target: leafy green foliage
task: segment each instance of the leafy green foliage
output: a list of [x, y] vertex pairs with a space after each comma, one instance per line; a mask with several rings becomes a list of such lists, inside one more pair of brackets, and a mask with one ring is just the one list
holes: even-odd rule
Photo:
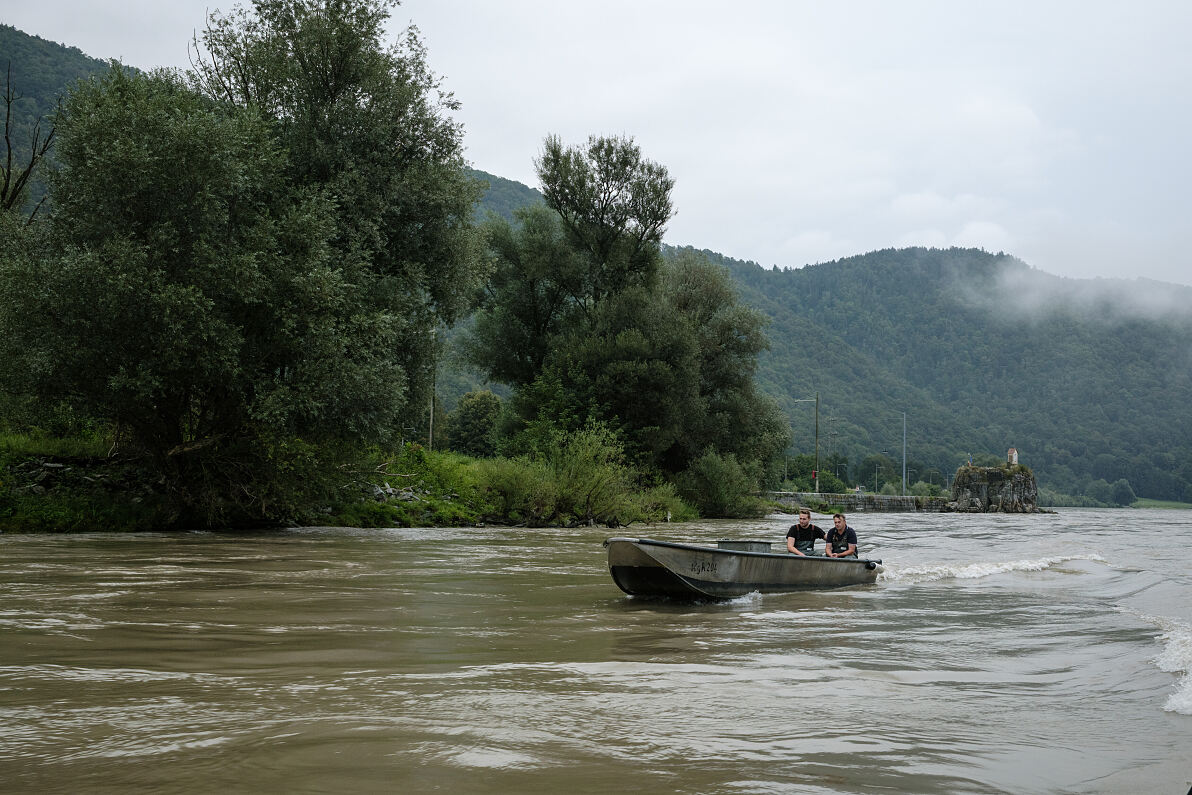
[[464, 342], [464, 353], [470, 362], [496, 381], [521, 387], [533, 381], [544, 366], [555, 336], [584, 320], [578, 308], [583, 301], [573, 293], [572, 284], [579, 279], [581, 255], [573, 248], [556, 213], [543, 206], [533, 206], [516, 212], [516, 227], [501, 219], [492, 219], [484, 226], [495, 267], [484, 290], [485, 298], [475, 317], [475, 325]]
[[72, 435], [52, 435], [41, 433], [30, 434], [14, 432], [0, 434], [0, 449], [7, 458], [41, 456], [49, 458], [86, 459], [101, 459], [110, 451], [111, 442], [108, 437], [94, 433], [79, 433]]
[[732, 454], [722, 455], [713, 451], [708, 451], [694, 460], [689, 468], [679, 475], [676, 480], [680, 496], [697, 507], [702, 515], [722, 517], [752, 517], [761, 516], [768, 512], [768, 507], [760, 498], [748, 496], [756, 481]]
[[1040, 487], [1039, 491], [1038, 504], [1042, 507], [1108, 507], [1106, 504], [1086, 495], [1074, 495], [1062, 493], [1046, 488]]
[[635, 475], [625, 464], [621, 444], [612, 431], [596, 423], [590, 423], [585, 428], [569, 433], [555, 433], [542, 455], [481, 462], [487, 489], [493, 494], [498, 512], [532, 525], [559, 522], [570, 524], [606, 524], [614, 526], [642, 519], [643, 505], [634, 499]]
[[455, 451], [478, 457], [491, 457], [495, 452], [495, 437], [496, 425], [501, 409], [501, 400], [490, 391], [469, 392], [462, 397], [454, 410], [447, 418], [447, 434], [449, 446]]
[[[251, 11], [240, 8], [225, 16], [213, 13], [202, 39], [191, 83], [213, 99], [261, 111], [287, 155], [285, 174], [294, 185], [333, 199], [335, 258], [342, 280], [356, 287], [354, 299], [364, 316], [384, 318], [389, 362], [377, 369], [371, 362], [358, 369], [363, 379], [391, 371], [402, 378], [390, 401], [396, 411], [427, 405], [436, 350], [428, 342], [439, 323], [451, 323], [469, 308], [485, 274], [479, 264], [480, 240], [471, 220], [483, 184], [468, 175], [462, 155], [462, 127], [448, 115], [459, 106], [428, 67], [426, 50], [412, 27], [393, 48], [383, 45], [384, 27], [395, 1], [374, 0], [346, 3], [321, 0], [257, 0]], [[396, 416], [375, 429], [378, 438], [396, 437]]]
[[663, 166], [644, 158], [632, 138], [591, 136], [584, 147], [565, 147], [557, 136], [547, 136], [542, 156], [534, 163], [546, 203], [557, 212], [573, 238], [574, 248], [584, 256], [586, 267], [567, 285], [581, 307], [598, 305], [605, 298], [633, 286], [650, 286], [657, 266], [658, 249], [665, 226], [673, 214], [670, 194], [674, 182]]
[[540, 526], [552, 523], [558, 514], [557, 506], [558, 492], [549, 464], [542, 458], [519, 457], [510, 459], [486, 459], [478, 465], [479, 475], [488, 493], [493, 517], [506, 517], [510, 523]]
[[585, 524], [620, 524], [632, 513], [632, 503], [625, 498], [631, 491], [634, 479], [633, 474], [625, 465], [622, 446], [614, 433], [605, 426], [590, 422], [585, 428], [559, 437], [548, 455], [555, 481], [558, 486], [558, 512]]
[[480, 509], [489, 520], [537, 526], [553, 524], [575, 525], [589, 524], [624, 525], [639, 521], [681, 520], [695, 517], [695, 512], [678, 497], [673, 486], [666, 484], [642, 488], [640, 474], [627, 465], [621, 443], [610, 429], [597, 423], [591, 423], [575, 432], [554, 432], [539, 454], [480, 460], [474, 466]]
[[1185, 510], [1192, 509], [1192, 503], [1179, 501], [1173, 501], [1155, 500], [1144, 498], [1139, 498], [1130, 506], [1136, 508], [1161, 509], [1172, 509]]
[[677, 443], [666, 453], [662, 467], [670, 472], [682, 470], [696, 456], [709, 448], [737, 456], [738, 460], [755, 462], [760, 468], [773, 464], [790, 439], [787, 422], [776, 401], [758, 391], [755, 375], [758, 358], [769, 346], [764, 331], [768, 321], [762, 314], [742, 304], [727, 270], [694, 253], [690, 251], [667, 260], [662, 270], [661, 302], [674, 310], [671, 323], [693, 342], [697, 384], [693, 403], [687, 407]]
[[944, 496], [942, 487], [937, 484], [921, 481], [917, 481], [910, 485], [908, 490], [911, 495], [922, 497], [935, 497]]
[[610, 424], [624, 437], [632, 459], [641, 466], [660, 466], [665, 453], [676, 445], [685, 426], [685, 416], [697, 400], [698, 374], [694, 342], [670, 306], [656, 301], [642, 289], [633, 289], [608, 298], [594, 315], [592, 323], [554, 338], [553, 354], [540, 377], [513, 400], [526, 416], [549, 417], [558, 428], [578, 429], [591, 418]]
[[1135, 502], [1136, 496], [1127, 479], [1121, 478], [1111, 485], [1111, 502], [1116, 505], [1121, 506], [1128, 506]]
[[896, 463], [886, 453], [869, 455], [860, 460], [852, 472], [853, 482], [861, 484], [864, 488], [879, 492], [885, 484], [900, 480], [901, 474], [900, 464]]
[[[305, 355], [343, 340], [321, 340], [346, 297], [330, 271], [324, 239], [331, 234], [326, 203], [307, 199], [293, 205], [272, 195], [281, 161], [254, 113], [226, 114], [164, 75], [143, 76], [116, 69], [103, 78], [80, 87], [67, 103], [57, 152], [63, 169], [55, 178], [55, 209], [46, 241], [27, 235], [26, 256], [9, 259], [0, 275], [4, 295], [0, 323], [11, 360], [25, 365], [8, 373], [11, 386], [31, 385], [35, 395], [66, 397], [128, 431], [136, 445], [162, 458], [173, 448], [229, 434], [251, 419], [281, 428], [297, 423], [304, 407], [297, 400], [282, 411], [280, 392], [306, 392], [312, 403], [321, 378], [277, 380], [278, 368], [302, 374]], [[288, 315], [301, 307], [305, 320]]]
[[293, 476], [333, 463], [342, 443], [389, 442], [404, 434], [406, 413], [422, 414], [434, 373], [434, 329], [463, 312], [480, 282], [477, 239], [470, 222], [479, 186], [463, 169], [460, 127], [445, 116], [456, 104], [440, 91], [413, 30], [397, 48], [385, 48], [379, 37], [391, 3], [262, 2], [226, 17], [212, 16], [196, 71], [185, 81], [172, 74], [139, 75], [119, 67], [74, 89], [60, 119], [53, 211], [46, 223], [23, 228], [7, 217], [0, 228], [0, 329], [4, 334], [4, 391], [64, 403], [109, 426], [125, 450], [146, 453], [168, 484], [170, 523], [284, 522], [324, 495], [324, 488], [292, 487]]
[[[193, 93], [168, 74], [143, 75], [116, 68], [103, 77], [79, 87], [68, 100], [60, 125], [54, 211], [45, 228], [6, 231], [25, 238], [24, 255], [5, 260], [0, 268], [0, 322], [9, 366], [4, 372], [10, 393], [25, 390], [49, 400], [66, 399], [85, 414], [109, 422], [134, 451], [144, 451], [175, 486], [176, 511], [225, 518], [229, 495], [248, 491], [243, 479], [271, 460], [269, 438], [294, 433], [326, 438], [368, 438], [394, 409], [384, 398], [402, 386], [401, 374], [386, 364], [393, 335], [384, 316], [367, 317], [351, 306], [351, 290], [336, 271], [328, 241], [334, 229], [330, 203], [314, 195], [276, 191], [284, 161], [255, 111], [224, 109]], [[275, 518], [269, 499], [260, 494], [230, 500], [264, 519]]]
[[[671, 210], [664, 190], [670, 180], [624, 139], [591, 139], [587, 150], [563, 150], [557, 139], [548, 139], [547, 152], [538, 164], [549, 209], [536, 205], [516, 212], [518, 226], [494, 220], [486, 227], [496, 267], [467, 345], [470, 360], [493, 377], [518, 387], [510, 406], [523, 425], [506, 423], [506, 433], [521, 437], [502, 446], [507, 453], [542, 449], [542, 441], [558, 431], [577, 431], [593, 419], [616, 429], [634, 465], [669, 473], [681, 472], [696, 455], [711, 448], [752, 461], [768, 461], [786, 445], [786, 426], [776, 404], [755, 391], [753, 374], [758, 353], [765, 347], [761, 315], [740, 305], [726, 271], [695, 254], [677, 258], [659, 271], [656, 237]], [[641, 210], [642, 202], [654, 202], [653, 209]]]

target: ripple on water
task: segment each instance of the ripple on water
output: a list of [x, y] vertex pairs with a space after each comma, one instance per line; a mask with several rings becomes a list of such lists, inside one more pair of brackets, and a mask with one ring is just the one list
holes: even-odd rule
[[1163, 643], [1163, 649], [1154, 659], [1155, 665], [1162, 671], [1177, 674], [1178, 678], [1175, 690], [1163, 705], [1165, 710], [1185, 715], [1192, 715], [1192, 625], [1176, 619], [1161, 616], [1139, 615], [1142, 620], [1162, 630], [1159, 640]]
[[1088, 560], [1102, 563], [1106, 562], [1105, 558], [1092, 553], [1077, 555], [1051, 556], [1042, 558], [941, 564], [922, 566], [908, 566], [886, 565], [878, 576], [878, 582], [911, 584], [950, 579], [977, 579], [1010, 572], [1026, 572], [1043, 571], [1062, 563], [1078, 560]]

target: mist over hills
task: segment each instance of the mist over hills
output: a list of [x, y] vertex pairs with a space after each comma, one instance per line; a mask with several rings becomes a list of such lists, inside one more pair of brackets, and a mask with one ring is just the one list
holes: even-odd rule
[[1014, 446], [1047, 488], [1083, 494], [1124, 477], [1139, 495], [1185, 500], [1192, 495], [1192, 421], [1188, 412], [1192, 386], [1192, 288], [1122, 280], [1061, 280], [1006, 255], [968, 249], [912, 249], [880, 251], [794, 270], [768, 270], [708, 252], [732, 271], [746, 301], [770, 316], [771, 349], [759, 363], [764, 388], [780, 400], [792, 420], [797, 447], [807, 449], [807, 433], [800, 433], [799, 418], [808, 408], [791, 401], [821, 392], [821, 451], [824, 414], [834, 418], [835, 445], [853, 461], [884, 449], [896, 460], [901, 454], [903, 411], [907, 416], [907, 453], [920, 467], [951, 472], [971, 454], [1001, 455]]
[[[881, 468], [883, 479], [900, 473], [905, 412], [909, 481], [928, 479], [938, 483], [969, 457], [1000, 460], [1010, 446], [1038, 473], [1041, 486], [1058, 492], [1099, 496], [1123, 478], [1139, 496], [1192, 502], [1192, 288], [1143, 280], [1067, 279], [1044, 273], [1009, 255], [975, 249], [886, 249], [796, 269], [766, 268], [709, 250], [701, 253], [729, 270], [745, 302], [768, 315], [771, 349], [759, 359], [759, 386], [779, 401], [791, 422], [794, 453], [812, 453], [815, 440], [814, 396], [820, 395], [819, 442], [822, 467], [841, 468], [845, 456], [851, 477], [868, 482]], [[74, 80], [105, 68], [105, 63], [0, 24], [0, 68], [11, 57], [17, 91], [15, 143], [22, 146], [35, 118], [51, 113], [57, 96]], [[472, 172], [490, 186], [478, 210], [511, 219], [514, 209], [542, 199], [532, 187], [476, 170]], [[448, 403], [478, 383], [464, 369], [447, 365], [438, 386]]]

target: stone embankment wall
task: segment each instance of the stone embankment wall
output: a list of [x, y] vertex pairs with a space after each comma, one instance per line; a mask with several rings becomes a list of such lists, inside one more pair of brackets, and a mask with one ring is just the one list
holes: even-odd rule
[[995, 467], [962, 466], [957, 472], [952, 489], [951, 510], [961, 512], [1039, 513], [1037, 483], [1032, 471], [1028, 467], [1017, 464], [1006, 464]]
[[839, 507], [843, 513], [858, 512], [946, 512], [952, 510], [949, 501], [942, 497], [891, 496], [862, 493], [845, 493], [841, 494], [790, 492], [767, 492], [762, 496], [772, 501], [777, 502], [794, 510], [802, 506], [811, 507], [823, 505]]

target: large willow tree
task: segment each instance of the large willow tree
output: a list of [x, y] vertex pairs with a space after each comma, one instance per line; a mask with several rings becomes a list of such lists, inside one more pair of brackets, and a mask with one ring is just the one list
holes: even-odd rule
[[660, 241], [673, 211], [669, 193], [674, 183], [664, 167], [645, 158], [631, 138], [594, 136], [581, 146], [565, 146], [554, 136], [547, 138], [536, 167], [547, 204], [519, 211], [516, 226], [494, 218], [487, 226], [490, 255], [495, 267], [466, 349], [472, 362], [494, 379], [515, 386], [513, 427], [524, 427], [523, 439], [513, 438], [511, 449], [531, 447], [555, 430], [575, 431], [594, 420], [618, 432], [631, 459], [645, 468], [671, 475], [682, 472], [701, 454], [731, 455], [756, 473], [787, 444], [786, 422], [774, 402], [757, 393], [753, 379], [758, 354], [766, 347], [761, 314], [741, 306], [726, 272], [689, 251], [665, 262]]
[[418, 392], [429, 371], [435, 325], [455, 318], [479, 282], [476, 236], [469, 222], [479, 188], [463, 173], [460, 127], [447, 116], [455, 104], [440, 93], [415, 36], [389, 48], [380, 39], [391, 2], [267, 2], [212, 18], [192, 74], [137, 74], [116, 67], [107, 76], [80, 84], [67, 99], [57, 125], [59, 171], [52, 180], [52, 210], [43, 227], [19, 232], [9, 223], [1, 231], [24, 250], [0, 256], [0, 340], [9, 389], [22, 389], [46, 400], [65, 400], [118, 429], [126, 450], [142, 454], [165, 479], [177, 521], [213, 523], [285, 518], [306, 476], [327, 471], [325, 453], [345, 443], [377, 443], [396, 438], [422, 403]]
[[227, 15], [213, 14], [196, 48], [191, 83], [214, 100], [260, 111], [287, 155], [286, 177], [296, 186], [329, 198], [334, 206], [335, 232], [331, 241], [342, 278], [358, 287], [357, 301], [391, 316], [396, 336], [391, 352], [405, 382], [392, 392], [399, 408], [402, 397], [423, 405], [420, 393], [428, 388], [434, 347], [428, 344], [435, 324], [455, 321], [480, 286], [478, 237], [470, 222], [483, 185], [465, 174], [462, 153], [462, 127], [449, 116], [459, 106], [428, 67], [425, 49], [412, 27], [392, 46], [384, 45], [384, 27], [396, 0], [254, 0], [251, 10], [239, 8]]

